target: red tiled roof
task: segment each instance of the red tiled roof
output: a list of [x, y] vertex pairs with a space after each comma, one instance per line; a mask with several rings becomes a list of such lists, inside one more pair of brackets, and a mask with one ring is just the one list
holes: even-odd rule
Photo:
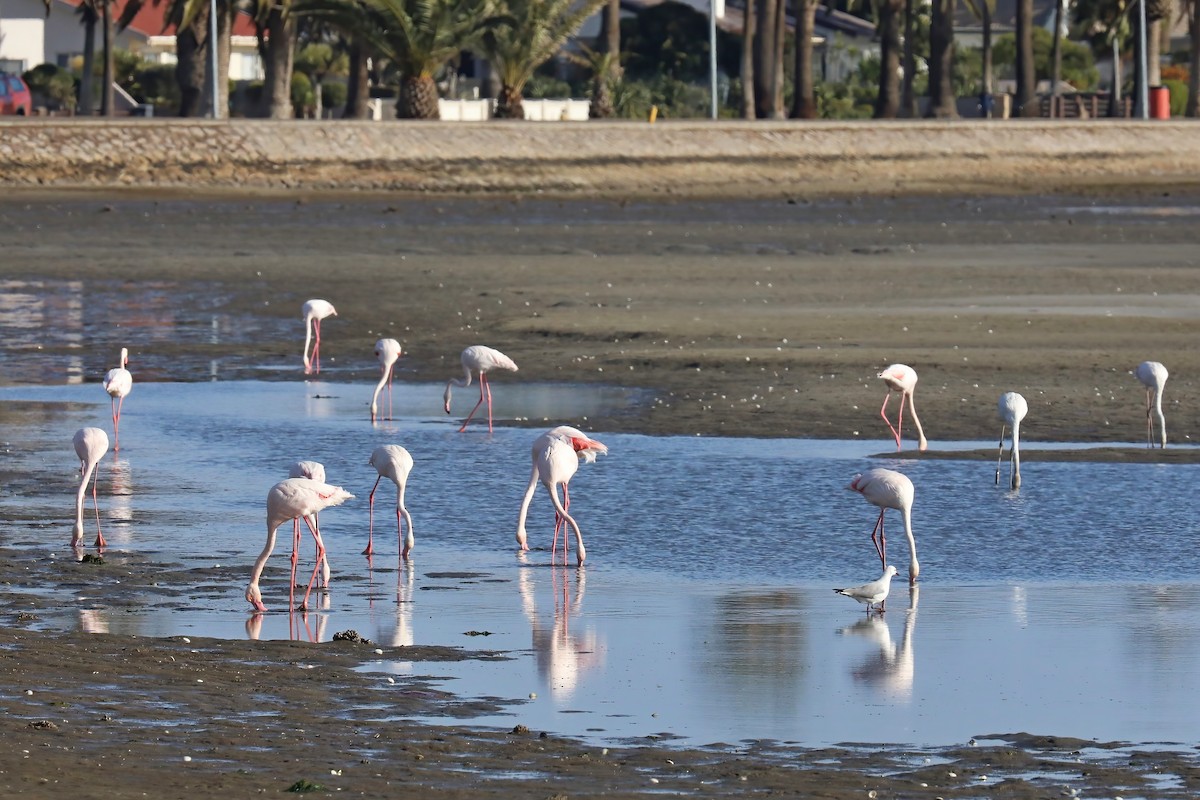
[[[145, 0], [141, 8], [129, 25], [127, 29], [148, 37], [160, 35], [173, 35], [175, 31], [174, 26], [167, 26], [164, 21], [168, 7], [168, 0], [160, 0], [156, 3], [152, 0]], [[253, 20], [246, 14], [239, 12], [234, 19], [232, 35], [245, 36], [255, 36], [255, 27]], [[113, 0], [113, 20], [119, 18], [128, 0]], [[80, 6], [84, 0], [58, 0], [74, 9]]]

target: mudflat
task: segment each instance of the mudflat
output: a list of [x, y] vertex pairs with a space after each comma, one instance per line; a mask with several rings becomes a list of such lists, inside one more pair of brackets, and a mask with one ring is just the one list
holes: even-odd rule
[[[1110, 447], [1145, 440], [1145, 391], [1131, 373], [1142, 360], [1161, 360], [1172, 373], [1164, 395], [1169, 441], [1182, 444], [1196, 438], [1200, 299], [1194, 223], [1200, 192], [1023, 197], [946, 196], [724, 201], [701, 197], [668, 201], [388, 196], [235, 196], [11, 194], [0, 200], [0, 242], [6, 286], [37, 298], [74, 281], [84, 310], [74, 339], [51, 330], [8, 332], [3, 380], [55, 379], [58, 360], [79, 355], [86, 375], [100, 376], [136, 327], [161, 329], [168, 316], [185, 335], [160, 337], [134, 352], [139, 380], [206, 380], [203, 366], [219, 359], [222, 376], [298, 379], [303, 331], [298, 309], [311, 296], [333, 301], [339, 315], [325, 324], [322, 357], [364, 379], [377, 375], [372, 343], [390, 335], [405, 348], [399, 380], [442, 381], [459, 371], [458, 352], [477, 342], [501, 349], [521, 366], [513, 380], [622, 385], [644, 390], [634, 409], [574, 423], [589, 430], [678, 435], [879, 439], [881, 453], [893, 448], [879, 413], [885, 392], [875, 373], [893, 362], [909, 363], [920, 376], [915, 398], [929, 442], [996, 438], [996, 397], [1012, 389], [1029, 399], [1026, 441], [1103, 443], [1097, 458], [1158, 458], [1141, 447]], [[698, 796], [769, 793], [786, 796], [1039, 797], [1088, 742], [1053, 738], [1053, 731], [1001, 732], [987, 746], [944, 749], [927, 765], [909, 747], [806, 748], [769, 741], [677, 749], [657, 740], [602, 748], [519, 728], [506, 732], [418, 724], [395, 717], [468, 715], [461, 701], [406, 678], [408, 707], [379, 712], [368, 679], [352, 669], [375, 650], [373, 644], [160, 639], [38, 632], [39, 610], [70, 599], [43, 589], [72, 579], [60, 562], [4, 548], [9, 593], [0, 607], [3, 729], [0, 782], [6, 794], [36, 797], [235, 796], [292, 789], [363, 796], [637, 796], [671, 790]], [[1200, 772], [1190, 754], [1149, 748], [1120, 766], [1087, 766], [1071, 784], [1085, 794], [1183, 798], [1200, 788]], [[111, 602], [134, 602], [139, 586], [171, 575], [181, 588], [208, 579], [147, 562]], [[490, 651], [409, 648], [412, 661], [503, 658]], [[235, 333], [216, 344], [188, 326], [210, 316]], [[1156, 769], [1181, 776], [1177, 785], [1152, 782]]]

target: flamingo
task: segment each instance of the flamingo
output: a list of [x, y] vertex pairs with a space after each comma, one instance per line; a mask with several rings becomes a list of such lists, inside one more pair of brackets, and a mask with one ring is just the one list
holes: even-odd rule
[[1011, 488], [1016, 491], [1021, 485], [1020, 468], [1019, 437], [1020, 424], [1027, 414], [1028, 410], [1028, 403], [1021, 394], [1014, 392], [1006, 392], [1000, 396], [998, 406], [999, 414], [1002, 420], [1002, 429], [1000, 437], [998, 458], [995, 476], [995, 482], [998, 486], [1000, 474], [1000, 461], [1003, 453], [1004, 431], [1006, 426], [1011, 428], [1011, 446], [1010, 463], [1011, 467], [1010, 482]]
[[382, 375], [374, 391], [370, 407], [372, 423], [376, 420], [377, 412], [377, 399], [386, 383], [388, 390], [389, 413], [387, 419], [392, 419], [392, 403], [391, 386], [394, 364], [401, 355], [401, 347], [396, 339], [387, 338], [377, 340], [375, 347], [375, 354], [382, 367]]
[[517, 371], [518, 367], [513, 360], [495, 349], [480, 345], [474, 345], [463, 350], [460, 356], [466, 379], [452, 378], [447, 382], [444, 394], [444, 411], [450, 413], [452, 386], [467, 387], [471, 385], [473, 371], [479, 374], [480, 399], [461, 426], [459, 432], [463, 431], [482, 403], [487, 400], [489, 433], [493, 431], [492, 420], [492, 404], [490, 388], [486, 374], [493, 369], [501, 369]]
[[[288, 478], [307, 478], [322, 483], [326, 483], [326, 474], [324, 466], [320, 462], [309, 460], [302, 460], [294, 463], [289, 469]], [[327, 557], [320, 561], [323, 568], [323, 577], [324, 585], [328, 585], [330, 574], [330, 568]], [[315, 513], [312, 517], [312, 526], [319, 530], [318, 517]], [[299, 546], [299, 535], [294, 535], [294, 549]], [[297, 520], [296, 529], [293, 534], [298, 534], [298, 521]], [[315, 557], [320, 557], [319, 548], [315, 553]], [[297, 559], [295, 552], [293, 552], [293, 562]]]
[[1166, 440], [1165, 419], [1162, 407], [1162, 392], [1168, 377], [1168, 371], [1162, 363], [1151, 361], [1144, 361], [1136, 369], [1136, 376], [1141, 383], [1147, 387], [1147, 446], [1152, 447], [1153, 434], [1152, 403], [1154, 413], [1158, 418], [1160, 433], [1160, 447], [1165, 448]]
[[[88, 482], [92, 478], [98, 464], [109, 449], [109, 441], [106, 432], [97, 427], [85, 427], [76, 432], [73, 438], [74, 449], [80, 460], [81, 483], [77, 493], [76, 512], [71, 545], [75, 548], [81, 547], [83, 539], [83, 508]], [[98, 472], [93, 482], [92, 493], [96, 516], [98, 534], [95, 543], [95, 547], [102, 548], [107, 545], [101, 533], [96, 487]]]
[[[316, 374], [320, 373], [319, 356], [321, 321], [330, 316], [337, 316], [337, 312], [333, 305], [327, 301], [320, 299], [310, 299], [302, 305], [302, 312], [305, 322], [306, 332], [303, 358], [306, 375], [311, 374], [315, 368]], [[309, 350], [309, 343], [315, 338], [310, 359]]]
[[132, 374], [127, 370], [128, 360], [128, 348], [121, 348], [118, 366], [108, 371], [103, 381], [104, 388], [110, 397], [115, 438], [114, 451], [119, 451], [119, 421], [124, 398], [130, 393], [132, 386]]
[[[522, 552], [528, 550], [525, 522], [528, 509], [539, 479], [539, 457], [553, 441], [559, 440], [569, 443], [578, 457], [589, 463], [594, 463], [598, 454], [607, 454], [608, 448], [602, 443], [589, 437], [578, 429], [568, 426], [558, 426], [536, 437], [531, 450], [532, 464], [531, 477], [520, 508], [516, 538]], [[563, 480], [564, 508], [569, 508], [569, 497], [567, 483], [576, 470], [572, 468], [567, 478]], [[556, 545], [558, 532], [563, 519], [556, 514], [556, 522], [552, 547], [552, 557]]]
[[[377, 480], [369, 496], [370, 519], [369, 526], [369, 542], [362, 554], [369, 556], [373, 555], [373, 506], [375, 493], [381, 480], [386, 477], [397, 486], [396, 514], [398, 535], [403, 541], [401, 556], [406, 560], [415, 543], [412, 519], [404, 503], [404, 497], [406, 482], [413, 465], [413, 459], [406, 449], [398, 445], [383, 445], [376, 448], [371, 455], [369, 462], [378, 472]], [[403, 538], [401, 523], [401, 515], [408, 524], [408, 538]]]
[[835, 593], [852, 598], [866, 605], [867, 613], [870, 614], [873, 604], [878, 604], [878, 612], [883, 613], [886, 599], [890, 591], [891, 578], [898, 572], [895, 566], [888, 565], [879, 579], [856, 587], [834, 589]]
[[[888, 390], [881, 408], [881, 415], [895, 437], [898, 452], [901, 448], [901, 438], [902, 420], [905, 402], [907, 400], [912, 418], [919, 436], [918, 447], [919, 451], [927, 451], [928, 444], [915, 409], [914, 393], [917, 380], [917, 372], [905, 364], [893, 364], [876, 375], [887, 384]], [[886, 409], [893, 391], [901, 394], [901, 403], [896, 426], [893, 427], [886, 414]]]
[[[259, 580], [266, 562], [274, 547], [278, 527], [291, 519], [294, 523], [294, 544], [299, 540], [299, 520], [304, 519], [317, 543], [318, 559], [300, 608], [307, 609], [308, 598], [324, 558], [325, 550], [319, 530], [310, 519], [323, 509], [339, 505], [354, 496], [341, 488], [307, 478], [290, 478], [278, 483], [269, 490], [267, 498], [267, 541], [253, 568], [250, 582], [245, 593], [245, 598], [259, 612], [268, 610], [262, 601]], [[296, 563], [296, 550], [294, 545], [289, 596], [289, 608], [294, 607], [294, 598]]]
[[881, 561], [881, 565], [886, 571], [886, 539], [884, 533], [884, 512], [890, 508], [901, 512], [910, 550], [909, 582], [915, 585], [919, 572], [915, 541], [911, 524], [911, 510], [914, 497], [914, 488], [910, 479], [901, 473], [889, 469], [875, 468], [856, 475], [846, 488], [861, 493], [867, 501], [881, 509], [871, 537]]

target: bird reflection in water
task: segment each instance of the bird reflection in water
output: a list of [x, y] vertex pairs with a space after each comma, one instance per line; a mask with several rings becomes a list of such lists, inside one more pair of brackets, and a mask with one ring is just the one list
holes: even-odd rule
[[593, 627], [584, 625], [582, 630], [571, 630], [570, 622], [572, 615], [579, 618], [586, 585], [586, 572], [581, 569], [552, 568], [550, 572], [554, 599], [553, 624], [547, 625], [537, 609], [535, 573], [545, 574], [543, 570], [521, 569], [518, 581], [523, 610], [531, 625], [532, 641], [538, 672], [547, 688], [555, 698], [567, 699], [572, 695], [585, 673], [603, 665], [605, 645]]
[[368, 556], [369, 604], [370, 616], [376, 631], [376, 639], [379, 643], [397, 647], [414, 645], [415, 641], [413, 626], [413, 607], [415, 584], [415, 565], [411, 559], [399, 559], [395, 596], [395, 607], [394, 616], [390, 617], [380, 614], [378, 622], [376, 618], [374, 579], [374, 570], [370, 568], [373, 559]]
[[[320, 613], [314, 614], [315, 626], [310, 618], [310, 612], [291, 608], [288, 613], [289, 623], [289, 639], [293, 641], [305, 640], [312, 643], [326, 641], [326, 628], [328, 621], [328, 615]], [[255, 611], [248, 616], [245, 623], [245, 630], [248, 639], [258, 641], [261, 637], [266, 614]], [[320, 610], [327, 611], [332, 607], [329, 592], [324, 592], [318, 602]]]
[[892, 697], [905, 700], [911, 699], [914, 676], [914, 634], [920, 587], [910, 586], [908, 607], [905, 613], [904, 628], [899, 647], [893, 641], [888, 623], [881, 615], [868, 616], [849, 626], [840, 629], [837, 633], [864, 637], [877, 645], [878, 651], [870, 655], [861, 663], [852, 669], [854, 680], [864, 682]]
[[130, 545], [133, 519], [131, 501], [133, 493], [132, 471], [128, 460], [114, 458], [109, 464], [109, 475], [111, 483], [111, 494], [109, 510], [109, 517], [115, 525], [115, 530], [111, 529], [106, 542], [110, 545]]
[[110, 633], [109, 622], [105, 615], [104, 611], [100, 609], [79, 609], [79, 614], [80, 630], [86, 633], [93, 634]]

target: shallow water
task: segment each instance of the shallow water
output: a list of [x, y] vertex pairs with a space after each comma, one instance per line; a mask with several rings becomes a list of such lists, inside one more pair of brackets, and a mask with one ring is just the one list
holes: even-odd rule
[[[585, 569], [550, 567], [552, 514], [544, 491], [536, 495], [528, 523], [532, 552], [518, 556], [513, 536], [535, 429], [471, 427], [459, 435], [456, 421], [474, 402], [469, 390], [455, 401], [455, 418], [440, 414], [440, 385], [406, 385], [395, 390], [396, 421], [370, 425], [370, 384], [247, 382], [139, 383], [125, 405], [119, 458], [109, 454], [99, 473], [108, 560], [119, 567], [124, 553], [145, 554], [213, 571], [186, 604], [149, 598], [143, 607], [114, 609], [87, 586], [48, 587], [76, 607], [46, 625], [159, 636], [184, 634], [322, 640], [351, 627], [382, 645], [441, 644], [512, 652], [511, 662], [417, 664], [380, 659], [370, 671], [440, 675], [457, 694], [526, 698], [509, 716], [475, 720], [481, 724], [538, 728], [597, 739], [667, 735], [698, 743], [770, 737], [813, 745], [847, 740], [945, 745], [983, 734], [1025, 730], [1108, 740], [1192, 741], [1200, 703], [1187, 687], [1200, 654], [1200, 584], [1194, 576], [1197, 466], [1025, 462], [1020, 493], [997, 488], [992, 462], [864, 458], [887, 449], [885, 438], [862, 441], [774, 441], [594, 434], [611, 449], [572, 480], [572, 505], [589, 550]], [[0, 497], [6, 543], [72, 558], [68, 544], [77, 472], [69, 434], [82, 425], [109, 427], [107, 398], [97, 384], [2, 388], [0, 400], [45, 404], [46, 414], [0, 428], [9, 468], [23, 476]], [[287, 536], [267, 567], [262, 589], [271, 613], [252, 616], [241, 594], [264, 537], [263, 504], [267, 489], [303, 457], [324, 462], [329, 480], [357, 494], [356, 500], [321, 515], [334, 577], [315, 614], [286, 614]], [[918, 487], [913, 519], [923, 572], [918, 593], [897, 580], [884, 617], [867, 619], [861, 606], [829, 590], [875, 578], [881, 568], [868, 537], [876, 510], [844, 487], [856, 472], [875, 465], [902, 469]], [[370, 566], [359, 553], [367, 536], [372, 448], [391, 441], [408, 447], [416, 463], [406, 493], [418, 540], [411, 563], [399, 565], [394, 528], [394, 488], [383, 486], [376, 511], [377, 555]], [[587, 426], [586, 415], [631, 401], [624, 391], [497, 382], [496, 412]], [[898, 521], [889, 519], [889, 556], [903, 574], [908, 550]], [[306, 540], [300, 554], [311, 572], [312, 545]]]

